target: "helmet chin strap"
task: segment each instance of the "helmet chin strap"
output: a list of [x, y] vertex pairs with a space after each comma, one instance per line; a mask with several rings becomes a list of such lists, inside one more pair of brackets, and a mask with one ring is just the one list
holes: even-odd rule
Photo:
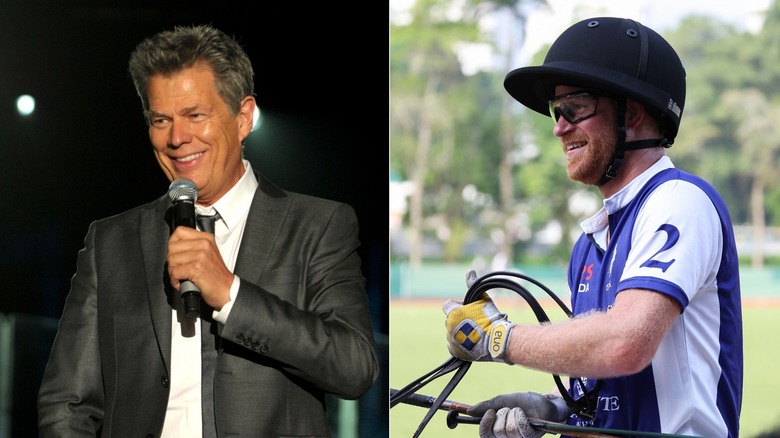
[[617, 129], [617, 141], [612, 163], [607, 170], [605, 174], [595, 185], [601, 186], [616, 176], [624, 158], [626, 151], [663, 146], [667, 147], [671, 145], [665, 138], [657, 139], [649, 139], [626, 142], [626, 137], [625, 116], [627, 107], [625, 98], [618, 98], [617, 101], [616, 115], [617, 121], [616, 125]]

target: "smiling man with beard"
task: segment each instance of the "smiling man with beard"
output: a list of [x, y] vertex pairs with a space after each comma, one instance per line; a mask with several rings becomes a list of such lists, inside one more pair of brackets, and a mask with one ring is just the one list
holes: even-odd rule
[[487, 295], [468, 305], [450, 299], [443, 305], [449, 350], [455, 357], [469, 361], [494, 361], [569, 376], [568, 389], [560, 394], [507, 393], [474, 405], [467, 413], [481, 417], [480, 437], [538, 437], [545, 433], [529, 425], [529, 417], [579, 426], [636, 431], [636, 436], [645, 433], [665, 433], [712, 437], [735, 437], [739, 435], [743, 365], [742, 324], [738, 261], [729, 212], [717, 191], [703, 179], [676, 168], [665, 152], [673, 143], [679, 128], [685, 100], [685, 70], [675, 50], [657, 33], [634, 20], [600, 16], [578, 22], [565, 31], [550, 48], [543, 65], [515, 69], [506, 76], [505, 87], [511, 96], [529, 108], [554, 118], [553, 134], [561, 141], [569, 178], [597, 188], [603, 198], [603, 208], [581, 224], [582, 233], [573, 249], [568, 272], [573, 318], [564, 322], [540, 325], [521, 325], [510, 322]]

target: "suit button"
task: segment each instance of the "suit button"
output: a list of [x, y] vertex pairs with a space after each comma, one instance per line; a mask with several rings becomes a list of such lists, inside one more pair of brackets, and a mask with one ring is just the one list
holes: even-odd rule
[[269, 351], [269, 347], [266, 345], [261, 345], [259, 351], [263, 354], [267, 354]]
[[250, 338], [244, 338], [243, 343], [246, 346], [250, 346], [252, 343], [252, 339]]
[[167, 376], [163, 376], [161, 379], [161, 384], [164, 388], [168, 388], [169, 384], [169, 381]]
[[244, 338], [243, 334], [239, 333], [236, 337], [236, 341], [239, 343], [243, 343], [244, 339]]

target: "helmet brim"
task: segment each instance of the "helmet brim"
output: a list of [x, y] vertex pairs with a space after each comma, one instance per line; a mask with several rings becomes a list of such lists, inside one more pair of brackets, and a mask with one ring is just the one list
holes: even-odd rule
[[668, 100], [670, 95], [644, 82], [610, 69], [604, 68], [598, 66], [566, 61], [554, 61], [541, 66], [522, 67], [511, 71], [505, 76], [504, 85], [507, 92], [520, 103], [543, 115], [550, 116], [548, 102], [555, 95], [554, 88], [559, 85], [563, 85], [600, 90], [614, 95], [627, 97], [648, 105], [652, 103], [645, 98], [650, 97], [659, 101]]

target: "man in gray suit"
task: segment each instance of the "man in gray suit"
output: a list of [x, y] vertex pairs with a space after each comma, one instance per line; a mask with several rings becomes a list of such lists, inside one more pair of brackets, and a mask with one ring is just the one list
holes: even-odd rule
[[[138, 44], [130, 59], [130, 71], [148, 121], [149, 134], [158, 163], [169, 180], [190, 179], [198, 189], [195, 208], [199, 214], [219, 214], [214, 234], [193, 228], [171, 225], [172, 200], [167, 195], [118, 215], [93, 222], [89, 227], [38, 396], [39, 428], [42, 437], [100, 436], [104, 437], [331, 436], [325, 410], [325, 394], [356, 400], [368, 391], [379, 373], [359, 253], [355, 212], [345, 204], [284, 191], [271, 184], [243, 158], [242, 142], [252, 130], [255, 106], [252, 63], [234, 39], [211, 26], [191, 26], [162, 32]], [[199, 316], [186, 316], [179, 293], [183, 281], [196, 285], [202, 297]]]

